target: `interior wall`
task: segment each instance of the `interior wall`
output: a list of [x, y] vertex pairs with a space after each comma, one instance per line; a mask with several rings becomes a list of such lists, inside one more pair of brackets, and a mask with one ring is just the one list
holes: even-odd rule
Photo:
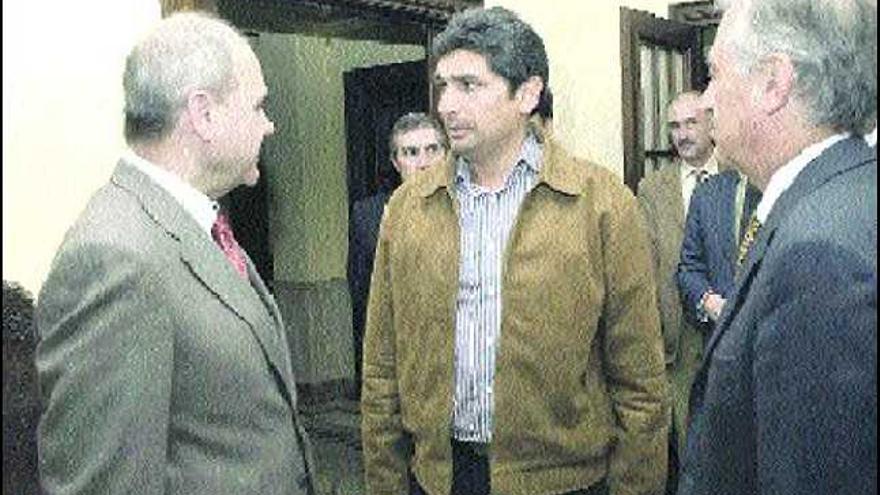
[[286, 322], [295, 375], [299, 384], [318, 387], [346, 382], [354, 378], [354, 359], [350, 301], [346, 279], [348, 236], [348, 205], [343, 73], [349, 69], [423, 59], [425, 54], [421, 46], [390, 46], [379, 43], [295, 35], [263, 34], [252, 44], [262, 63], [269, 92], [267, 114], [275, 121], [276, 134], [265, 142], [263, 160], [268, 181], [270, 242], [273, 255], [275, 296]]
[[91, 194], [107, 181], [124, 146], [122, 75], [125, 56], [139, 34], [161, 17], [159, 0], [100, 0], [58, 1], [4, 0], [3, 5], [3, 84], [2, 251], [3, 279], [19, 282], [36, 296], [65, 232], [82, 210]]
[[287, 34], [262, 34], [254, 46], [262, 64], [270, 94], [266, 110], [275, 123], [277, 133], [264, 144], [264, 162], [269, 183], [270, 232], [276, 280], [310, 283], [346, 277], [348, 214], [343, 72], [355, 68], [424, 59], [425, 53], [421, 46], [397, 45]]
[[669, 0], [618, 0], [612, 1], [554, 0], [552, 9], [544, 3], [531, 0], [485, 0], [485, 7], [503, 6], [516, 12], [543, 37], [550, 64], [550, 83], [554, 96], [554, 132], [561, 142], [576, 155], [590, 159], [608, 168], [623, 177], [622, 100], [622, 76], [620, 62], [620, 17], [619, 10], [621, 6], [648, 11], [660, 17], [667, 17]]

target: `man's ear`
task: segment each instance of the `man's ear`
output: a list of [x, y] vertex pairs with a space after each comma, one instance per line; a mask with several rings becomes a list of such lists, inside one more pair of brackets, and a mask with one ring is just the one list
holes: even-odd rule
[[516, 92], [516, 98], [518, 99], [520, 112], [526, 115], [530, 115], [538, 105], [541, 94], [544, 88], [544, 82], [542, 78], [538, 76], [531, 76], [519, 86]]
[[203, 140], [210, 143], [215, 138], [216, 132], [216, 116], [215, 112], [214, 101], [211, 95], [204, 91], [193, 91], [188, 95], [185, 108], [183, 112], [190, 123], [195, 133]]
[[758, 79], [757, 88], [758, 105], [766, 115], [771, 115], [783, 109], [790, 103], [793, 93], [796, 76], [794, 65], [790, 57], [786, 54], [774, 53], [758, 64], [754, 73]]

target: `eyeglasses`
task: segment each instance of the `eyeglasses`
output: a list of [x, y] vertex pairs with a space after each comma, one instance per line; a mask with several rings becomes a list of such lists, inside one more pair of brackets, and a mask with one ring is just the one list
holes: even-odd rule
[[438, 143], [432, 143], [420, 147], [418, 146], [402, 146], [397, 149], [397, 155], [402, 157], [413, 158], [418, 156], [423, 150], [426, 155], [438, 155], [444, 148]]

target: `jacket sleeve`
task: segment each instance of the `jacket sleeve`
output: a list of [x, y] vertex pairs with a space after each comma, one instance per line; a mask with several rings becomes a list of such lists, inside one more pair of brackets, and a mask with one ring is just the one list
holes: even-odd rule
[[382, 220], [372, 278], [367, 314], [364, 353], [362, 400], [362, 439], [367, 493], [375, 495], [406, 495], [408, 491], [408, 466], [411, 444], [403, 429], [396, 371], [395, 333], [393, 318], [393, 290], [390, 274], [390, 220], [391, 206], [389, 205]]
[[[643, 179], [639, 184], [639, 193], [637, 197], [641, 212], [645, 221], [646, 228], [645, 230], [649, 243], [651, 258], [655, 281], [660, 271], [660, 250], [658, 234], [659, 230], [656, 213], [655, 200], [650, 189], [650, 185]], [[658, 295], [657, 305], [660, 304]]]
[[159, 279], [161, 270], [151, 266], [136, 253], [90, 244], [61, 252], [45, 285], [38, 304], [37, 323], [42, 339], [36, 357], [44, 409], [38, 436], [42, 488], [46, 494], [104, 494], [111, 493], [164, 494], [170, 402], [172, 379], [174, 322], [171, 286]]
[[697, 308], [705, 292], [712, 289], [709, 277], [709, 269], [701, 213], [705, 201], [711, 199], [708, 197], [710, 189], [705, 187], [698, 187], [693, 196], [686, 217], [685, 230], [681, 250], [677, 276], [679, 289], [683, 299], [686, 313], [696, 321], [704, 320], [697, 313]]
[[661, 285], [664, 276], [672, 276], [668, 272], [664, 274], [662, 259], [661, 230], [659, 218], [657, 192], [654, 184], [642, 179], [639, 184], [639, 194], [637, 198], [646, 226], [645, 230], [648, 240], [653, 278], [657, 282], [655, 304], [661, 316], [661, 332], [663, 339], [665, 365], [670, 365], [677, 359], [677, 349], [679, 345], [680, 330], [676, 328], [668, 328], [670, 320], [679, 321], [673, 316], [664, 319], [663, 311], [679, 301], [664, 301], [664, 294]]
[[609, 484], [612, 494], [663, 494], [667, 469], [667, 439], [669, 407], [659, 315], [656, 303], [656, 286], [651, 267], [651, 257], [643, 217], [634, 198], [626, 191], [604, 216], [601, 227], [605, 255], [606, 299], [603, 310], [605, 367], [609, 389], [618, 426], [618, 439], [610, 458], [609, 471]]

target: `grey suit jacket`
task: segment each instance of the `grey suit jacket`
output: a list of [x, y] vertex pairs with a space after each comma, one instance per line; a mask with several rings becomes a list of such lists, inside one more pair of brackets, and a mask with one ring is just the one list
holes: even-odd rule
[[876, 153], [861, 140], [851, 137], [830, 147], [799, 174], [792, 185], [779, 197], [739, 273], [733, 297], [728, 300], [706, 350], [706, 357], [693, 385], [687, 450], [679, 485], [679, 495], [710, 494], [873, 494], [877, 488], [877, 180]]
[[238, 275], [211, 238], [169, 194], [132, 166], [120, 161], [109, 184], [97, 192], [62, 243], [38, 300], [37, 323], [42, 339], [36, 355], [44, 409], [39, 428], [41, 483], [49, 494], [305, 494], [313, 492], [313, 465], [308, 441], [297, 416], [295, 388], [290, 357], [280, 312], [249, 259], [250, 285]]

